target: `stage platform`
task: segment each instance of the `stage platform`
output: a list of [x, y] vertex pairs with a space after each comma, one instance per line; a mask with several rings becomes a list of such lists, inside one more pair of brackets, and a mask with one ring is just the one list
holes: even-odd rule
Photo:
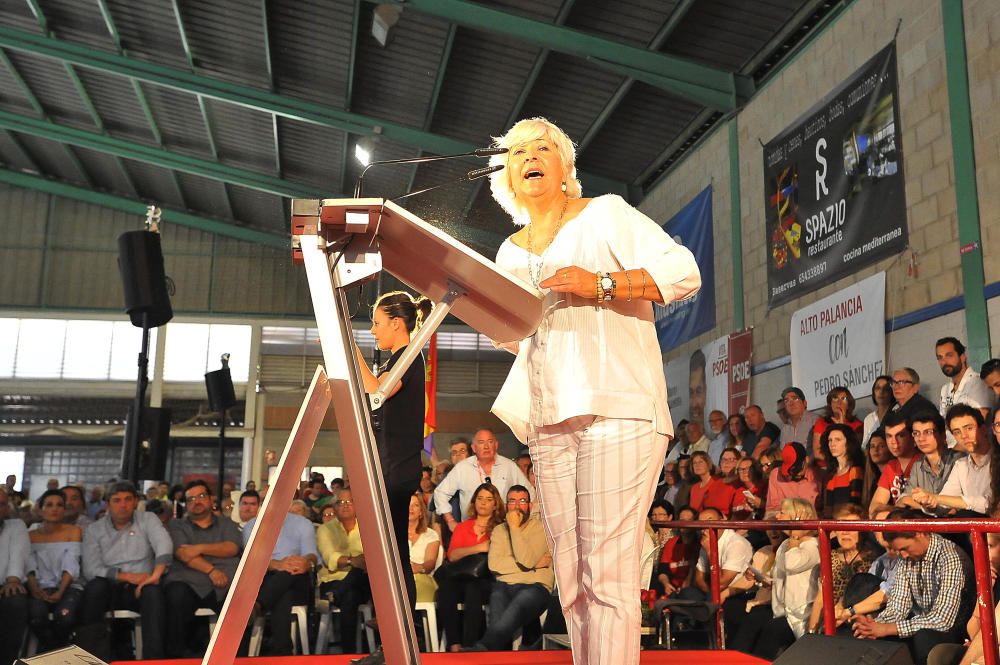
[[[543, 651], [436, 653], [421, 654], [421, 664], [426, 665], [573, 665], [569, 650], [549, 650]], [[701, 665], [709, 660], [715, 665], [764, 665], [767, 661], [733, 651], [683, 650], [648, 650], [641, 653], [641, 665]], [[339, 655], [241, 658], [235, 661], [240, 665], [348, 665], [355, 656]], [[184, 660], [142, 661], [117, 661], [111, 665], [200, 665], [201, 660], [188, 659]]]

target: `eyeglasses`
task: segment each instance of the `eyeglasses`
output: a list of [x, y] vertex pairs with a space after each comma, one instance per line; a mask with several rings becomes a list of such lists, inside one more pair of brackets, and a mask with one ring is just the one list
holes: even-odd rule
[[992, 428], [994, 432], [996, 432], [1000, 433], [1000, 421], [999, 421], [992, 423]]
[[530, 499], [520, 498], [522, 499], [508, 499], [507, 502], [509, 504], [526, 505], [530, 504]]
[[209, 498], [209, 495], [203, 492], [196, 495], [185, 496], [185, 501], [189, 502], [199, 500], [205, 500]]
[[936, 431], [935, 427], [930, 429], [922, 430], [912, 430], [912, 435], [914, 439], [930, 438], [936, 436]]
[[351, 500], [338, 500], [334, 502], [337, 505], [353, 505], [354, 502]]
[[900, 379], [898, 380], [894, 379], [889, 382], [889, 386], [893, 386], [901, 384], [915, 385], [914, 381], [906, 379]]
[[845, 402], [849, 401], [847, 396], [845, 395], [840, 395], [832, 397], [831, 396], [831, 401], [844, 402]]

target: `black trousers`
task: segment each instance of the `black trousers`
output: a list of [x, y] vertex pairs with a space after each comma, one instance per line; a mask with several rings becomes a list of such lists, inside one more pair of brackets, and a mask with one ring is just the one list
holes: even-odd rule
[[204, 597], [199, 597], [192, 587], [183, 582], [175, 581], [164, 584], [164, 593], [166, 606], [165, 643], [166, 657], [173, 658], [195, 657], [199, 655], [196, 647], [191, 646], [191, 628], [195, 618], [195, 612], [200, 608], [208, 608], [218, 612], [223, 604], [217, 599], [214, 589]]
[[323, 583], [320, 587], [321, 594], [333, 593], [332, 603], [340, 609], [339, 617], [341, 640], [341, 646], [343, 653], [359, 653], [355, 630], [358, 619], [358, 607], [370, 598], [369, 580], [366, 571], [356, 568], [352, 568], [344, 579]]
[[[33, 597], [28, 597], [28, 619], [31, 629], [39, 640], [39, 652], [43, 653], [69, 644], [71, 635], [77, 620], [77, 613], [82, 597], [82, 589], [70, 586], [64, 592], [60, 600], [56, 603], [49, 603]], [[49, 617], [50, 611], [52, 615], [51, 621]]]
[[164, 633], [165, 605], [162, 585], [147, 585], [143, 587], [140, 597], [136, 598], [136, 585], [114, 581], [99, 576], [89, 581], [84, 590], [79, 612], [79, 623], [81, 627], [91, 627], [103, 625], [107, 611], [123, 609], [139, 612], [141, 616], [141, 622], [144, 659], [162, 659], [164, 655]]
[[249, 640], [255, 616], [262, 612], [270, 612], [271, 640], [270, 655], [277, 656], [292, 655], [293, 648], [291, 636], [291, 610], [294, 604], [307, 604], [310, 596], [312, 575], [306, 574], [293, 575], [284, 571], [267, 571], [258, 593], [255, 610], [245, 631], [238, 655], [246, 656], [249, 649]]
[[964, 630], [940, 631], [928, 629], [921, 629], [908, 638], [885, 638], [891, 640], [904, 642], [908, 647], [915, 665], [925, 665], [931, 650], [939, 644], [948, 643], [962, 643], [964, 636]]
[[410, 560], [410, 548], [408, 533], [409, 504], [416, 487], [406, 486], [387, 487], [390, 515], [394, 536], [399, 556], [400, 565], [403, 572], [403, 582], [408, 594], [411, 612], [415, 610], [416, 596], [416, 587]]
[[[475, 645], [483, 636], [485, 625], [485, 614], [483, 606], [488, 601], [494, 581], [491, 577], [478, 579], [466, 580], [449, 579], [440, 584], [437, 596], [437, 610], [439, 621], [443, 624], [448, 644], [459, 644], [470, 647]], [[464, 610], [460, 613], [457, 607], [460, 602], [464, 604]]]
[[784, 649], [794, 643], [796, 637], [789, 625], [785, 616], [773, 618], [770, 622], [766, 624], [760, 634], [759, 640], [753, 650], [753, 655], [771, 661], [775, 660]]
[[727, 632], [727, 648], [749, 654], [752, 653], [762, 631], [772, 621], [773, 617], [770, 603], [753, 607], [750, 611], [734, 622], [736, 627], [735, 632]]
[[28, 598], [26, 594], [0, 597], [0, 646], [0, 663], [7, 664], [12, 663], [18, 657], [27, 622], [27, 614]]

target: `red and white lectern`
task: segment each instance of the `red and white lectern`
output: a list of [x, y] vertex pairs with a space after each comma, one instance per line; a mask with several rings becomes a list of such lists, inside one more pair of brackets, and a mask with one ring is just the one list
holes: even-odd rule
[[[498, 343], [522, 340], [533, 333], [542, 316], [542, 294], [443, 232], [389, 200], [368, 198], [356, 199], [293, 200], [291, 218], [293, 259], [305, 265], [326, 368], [318, 367], [282, 455], [276, 475], [256, 521], [202, 665], [232, 665], [288, 508], [328, 407], [332, 402], [351, 484], [386, 661], [391, 665], [416, 665], [421, 661], [388, 511], [388, 502], [368, 409], [377, 409], [449, 312]], [[415, 335], [378, 393], [365, 397], [353, 348], [350, 317], [343, 288], [374, 278], [383, 267], [413, 290], [436, 302], [432, 312]]]

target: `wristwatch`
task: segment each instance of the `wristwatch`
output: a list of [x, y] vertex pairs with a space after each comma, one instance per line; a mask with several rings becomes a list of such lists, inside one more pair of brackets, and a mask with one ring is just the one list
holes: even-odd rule
[[608, 302], [612, 300], [615, 294], [616, 282], [610, 275], [610, 273], [603, 273], [599, 281], [601, 293], [601, 300], [604, 302]]

